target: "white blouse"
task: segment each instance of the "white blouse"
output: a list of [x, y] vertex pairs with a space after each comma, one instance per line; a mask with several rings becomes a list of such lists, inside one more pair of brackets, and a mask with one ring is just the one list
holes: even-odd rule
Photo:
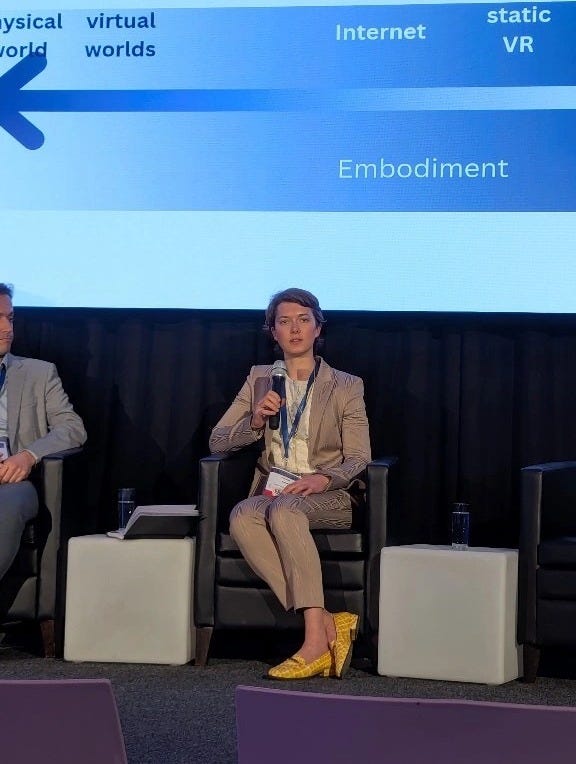
[[[272, 431], [271, 451], [269, 455], [269, 463], [300, 475], [313, 473], [314, 471], [309, 462], [308, 453], [309, 418], [314, 384], [311, 385], [305, 408], [301, 416], [297, 430], [289, 442], [288, 458], [285, 458], [281, 432], [281, 429]], [[288, 429], [290, 433], [295, 415], [299, 405], [305, 394], [308, 381], [294, 380], [286, 376], [286, 405]]]

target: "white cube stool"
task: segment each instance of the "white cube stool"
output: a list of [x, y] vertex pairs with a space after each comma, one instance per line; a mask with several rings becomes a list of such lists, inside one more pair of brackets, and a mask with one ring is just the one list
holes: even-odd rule
[[184, 664], [191, 660], [195, 647], [192, 607], [195, 540], [190, 538], [121, 540], [110, 538], [103, 534], [70, 538], [68, 550], [64, 660], [76, 661]]
[[385, 675], [494, 684], [501, 684], [520, 676], [521, 655], [516, 640], [517, 584], [518, 552], [510, 549], [471, 548], [465, 551], [456, 551], [447, 546], [410, 545], [384, 548], [381, 553], [378, 654], [378, 674]]

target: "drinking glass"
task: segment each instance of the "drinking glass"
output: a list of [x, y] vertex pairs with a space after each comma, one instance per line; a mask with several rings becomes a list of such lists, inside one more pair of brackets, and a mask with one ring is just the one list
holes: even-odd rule
[[118, 491], [117, 498], [118, 518], [119, 528], [125, 528], [127, 523], [135, 508], [135, 488], [120, 488]]

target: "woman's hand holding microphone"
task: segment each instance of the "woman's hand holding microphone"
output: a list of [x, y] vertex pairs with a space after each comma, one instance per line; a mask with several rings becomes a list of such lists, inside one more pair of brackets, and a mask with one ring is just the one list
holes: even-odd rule
[[252, 413], [251, 424], [252, 429], [256, 430], [260, 430], [264, 428], [270, 416], [278, 414], [281, 408], [282, 400], [278, 394], [272, 390], [269, 390], [264, 397], [257, 402]]

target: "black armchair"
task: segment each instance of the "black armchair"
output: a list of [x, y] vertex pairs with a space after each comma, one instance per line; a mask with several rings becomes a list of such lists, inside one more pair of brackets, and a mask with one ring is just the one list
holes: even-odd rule
[[[66, 541], [73, 531], [71, 524], [73, 518], [79, 516], [77, 504], [81, 482], [82, 466], [81, 448], [74, 448], [44, 457], [32, 479], [36, 486], [39, 498], [39, 511], [37, 516], [26, 525], [18, 553], [11, 567], [0, 583], [0, 622], [4, 624], [25, 621], [34, 622], [40, 627], [45, 657], [55, 657], [56, 643], [62, 637], [55, 628], [55, 622], [59, 615], [60, 599], [62, 595], [60, 571], [64, 569], [62, 556]], [[70, 511], [65, 510], [70, 505]]]
[[[233, 506], [248, 495], [258, 453], [248, 450], [201, 458], [200, 467], [198, 508], [200, 516], [196, 545], [194, 597], [194, 616], [196, 628], [196, 665], [204, 666], [207, 662], [213, 629], [262, 628], [295, 629], [302, 623], [294, 612], [285, 612], [267, 586], [249, 568], [229, 534], [229, 515]], [[378, 630], [379, 557], [387, 536], [387, 516], [395, 457], [372, 461], [366, 468], [366, 502], [354, 515], [351, 530], [312, 531], [320, 553], [327, 609], [333, 612], [349, 610], [360, 614], [361, 633], [365, 636], [373, 635]]]
[[576, 647], [576, 462], [553, 462], [525, 467], [521, 472], [521, 527], [519, 547], [518, 610], [518, 642], [523, 645], [524, 681], [535, 682], [542, 647]]

